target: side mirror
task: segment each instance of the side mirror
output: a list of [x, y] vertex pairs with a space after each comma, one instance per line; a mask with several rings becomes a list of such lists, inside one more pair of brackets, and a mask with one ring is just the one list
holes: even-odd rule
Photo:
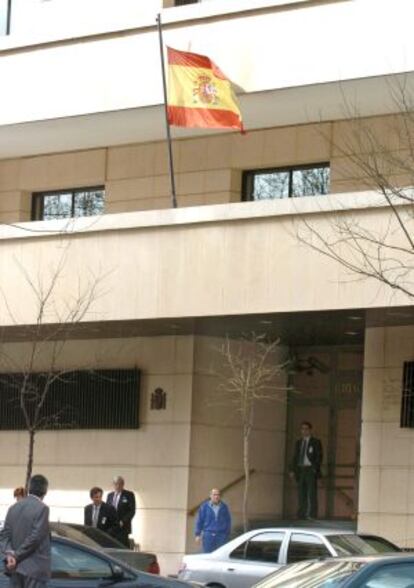
[[124, 579], [125, 575], [124, 571], [122, 567], [117, 565], [114, 565], [112, 568], [112, 580], [118, 582], [118, 581], [122, 581]]

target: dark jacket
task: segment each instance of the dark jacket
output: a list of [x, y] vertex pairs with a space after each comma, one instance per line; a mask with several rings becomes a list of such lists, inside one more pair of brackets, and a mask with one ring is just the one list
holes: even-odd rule
[[[135, 514], [136, 505], [135, 501], [135, 497], [133, 492], [127, 490], [123, 490], [120, 496], [117, 509], [116, 510], [119, 523], [122, 522], [122, 527], [127, 534], [131, 533], [131, 522]], [[115, 506], [113, 501], [114, 501], [115, 492], [108, 493], [107, 504]]]
[[[317, 477], [321, 477], [321, 466], [323, 459], [323, 451], [321, 441], [317, 438], [310, 436], [307, 448], [306, 455]], [[293, 457], [290, 466], [290, 471], [294, 473], [297, 478], [298, 474], [300, 463], [300, 457], [303, 438], [296, 440]]]
[[195, 527], [195, 535], [198, 536], [206, 532], [221, 534], [228, 538], [231, 530], [231, 517], [229, 509], [226, 503], [220, 501], [220, 508], [216, 516], [210, 500], [207, 500], [200, 506], [197, 517]]
[[[116, 511], [114, 507], [104, 502], [102, 502], [100, 507], [97, 524], [97, 528], [101, 530], [110, 534], [116, 533], [118, 526], [118, 519]], [[90, 504], [85, 507], [84, 512], [84, 524], [87, 526], [92, 526], [93, 504]]]
[[50, 577], [51, 557], [49, 522], [49, 508], [34, 496], [31, 495], [17, 502], [8, 509], [3, 529], [0, 533], [0, 544], [3, 554], [10, 553], [14, 554], [17, 562], [16, 572], [22, 575], [45, 581]]

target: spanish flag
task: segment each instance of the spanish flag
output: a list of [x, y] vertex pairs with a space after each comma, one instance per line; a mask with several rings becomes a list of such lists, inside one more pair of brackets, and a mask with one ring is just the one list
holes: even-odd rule
[[169, 80], [168, 89], [168, 119], [170, 125], [184, 127], [219, 128], [233, 128], [243, 130], [240, 110], [230, 82], [216, 65], [207, 57], [197, 54], [179, 51], [168, 47]]

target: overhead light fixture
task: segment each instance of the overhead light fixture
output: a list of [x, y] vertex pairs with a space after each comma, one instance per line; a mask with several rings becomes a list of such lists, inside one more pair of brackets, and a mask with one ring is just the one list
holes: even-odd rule
[[356, 336], [360, 334], [360, 332], [358, 331], [347, 331], [343, 334], [350, 336]]
[[269, 325], [273, 324], [273, 321], [264, 319], [259, 321], [261, 325], [262, 324], [265, 325]]
[[363, 320], [363, 317], [359, 315], [351, 315], [347, 316], [347, 319], [356, 321], [361, 320]]

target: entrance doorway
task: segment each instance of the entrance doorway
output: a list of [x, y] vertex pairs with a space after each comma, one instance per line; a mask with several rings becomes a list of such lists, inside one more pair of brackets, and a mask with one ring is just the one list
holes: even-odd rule
[[314, 435], [322, 441], [324, 456], [322, 468], [322, 478], [318, 483], [319, 514], [317, 518], [335, 520], [355, 520], [357, 512], [360, 431], [363, 361], [363, 349], [359, 346], [325, 348], [307, 347], [296, 349], [293, 374], [291, 384], [293, 389], [289, 394], [287, 419], [286, 470], [284, 490], [284, 518], [295, 518], [297, 511], [297, 499], [296, 484], [288, 477], [288, 466], [292, 458], [295, 441], [298, 439], [301, 421], [310, 421], [313, 426]]

